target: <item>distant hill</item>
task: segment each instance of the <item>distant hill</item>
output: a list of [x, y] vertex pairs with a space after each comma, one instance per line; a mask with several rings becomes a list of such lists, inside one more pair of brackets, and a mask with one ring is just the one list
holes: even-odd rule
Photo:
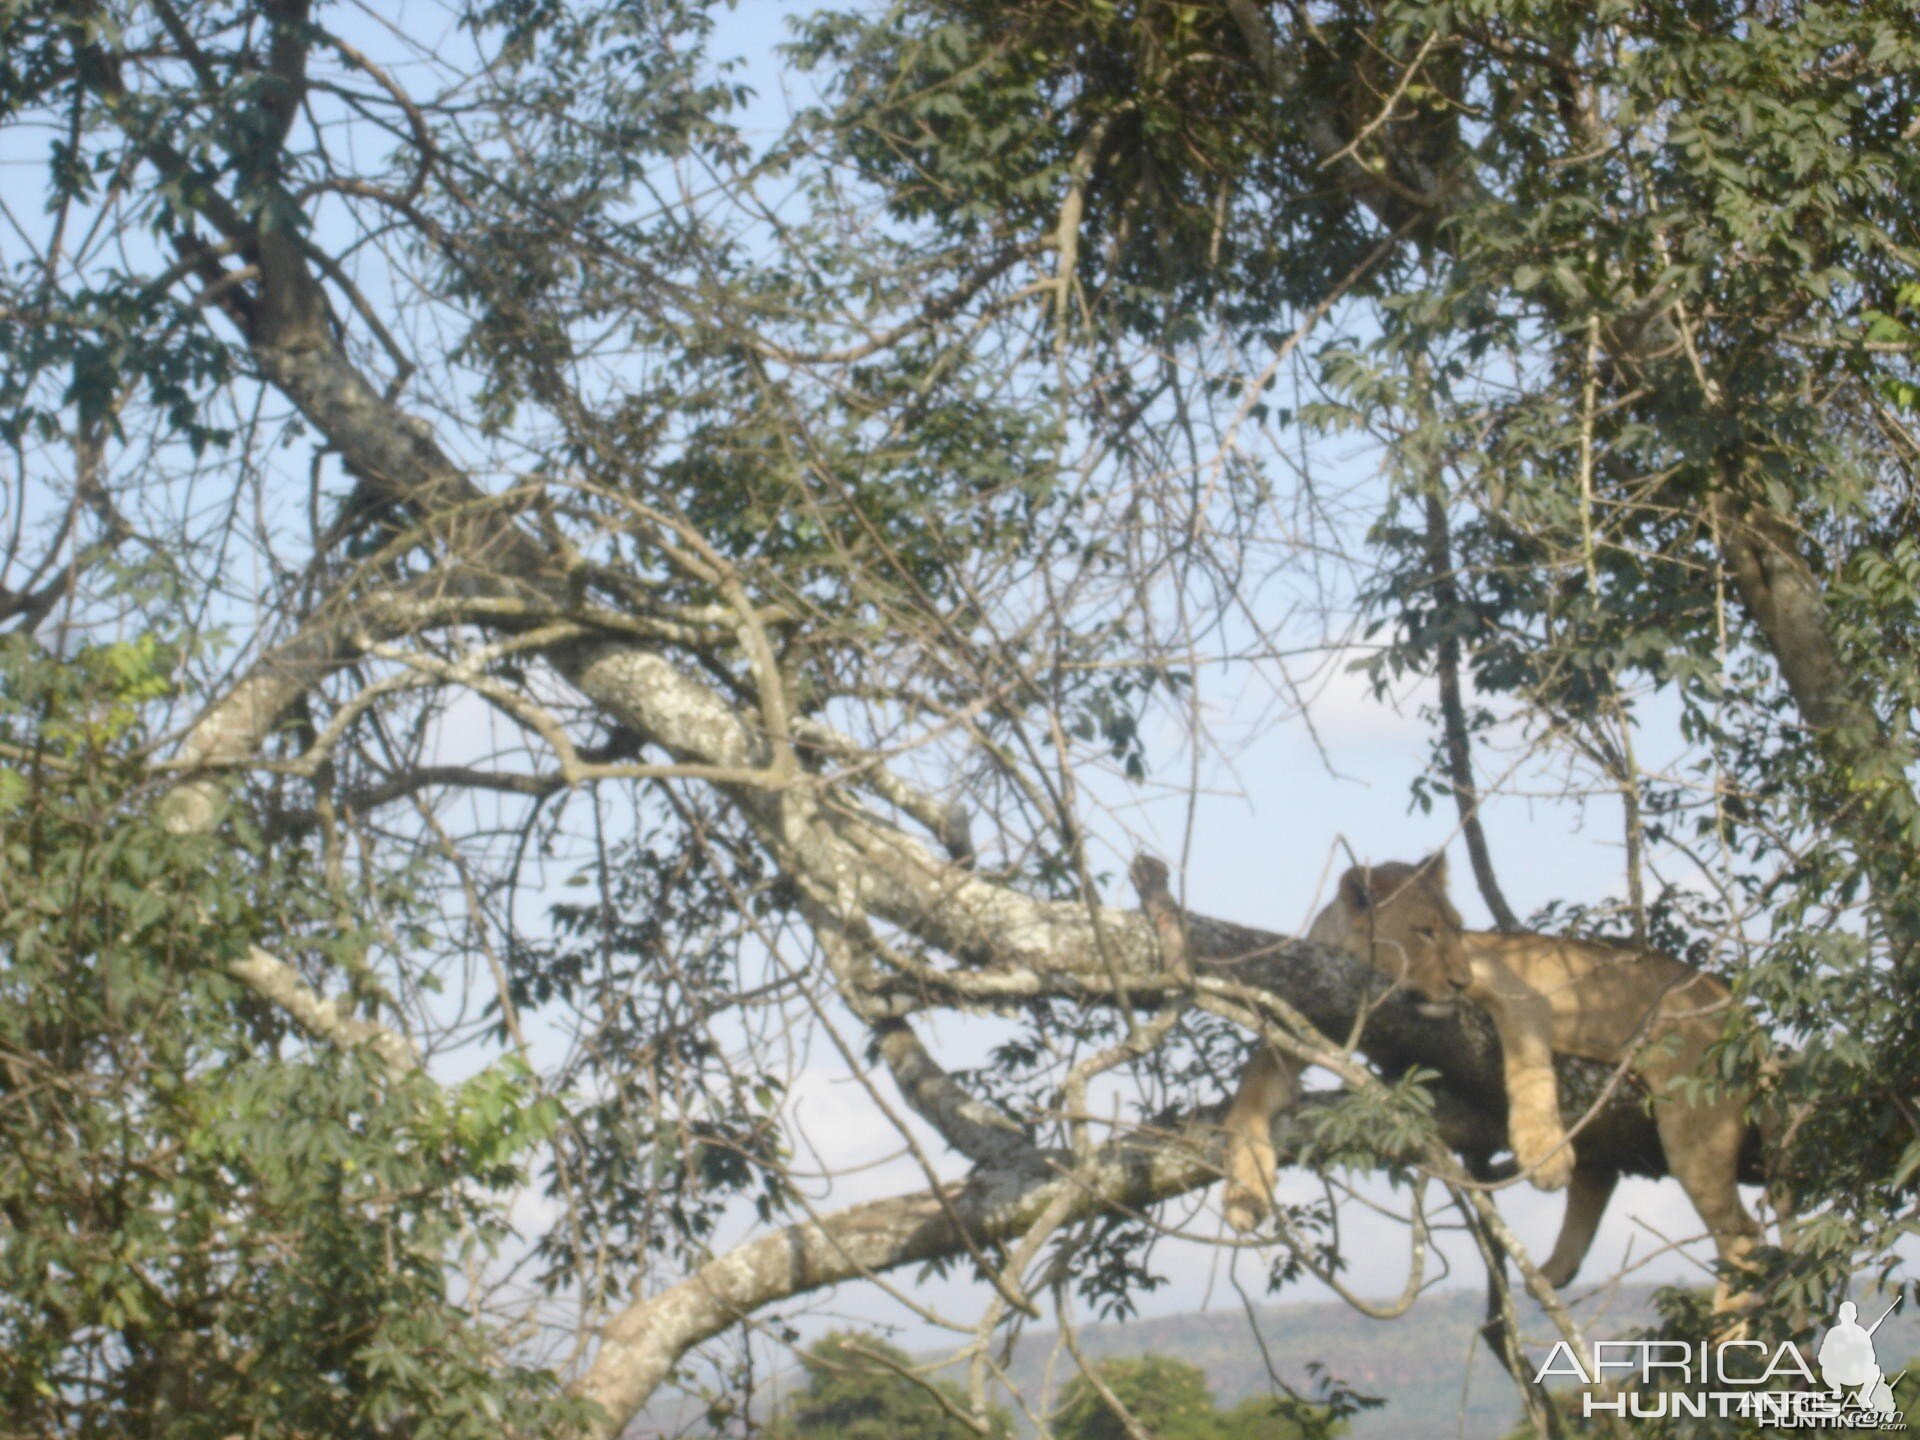
[[[1451, 1291], [1424, 1294], [1407, 1314], [1395, 1320], [1373, 1320], [1336, 1301], [1254, 1309], [1259, 1341], [1254, 1341], [1245, 1312], [1218, 1311], [1085, 1327], [1080, 1336], [1082, 1350], [1099, 1359], [1154, 1352], [1200, 1365], [1223, 1406], [1269, 1389], [1268, 1362], [1283, 1381], [1308, 1394], [1317, 1384], [1309, 1365], [1317, 1361], [1353, 1388], [1388, 1402], [1354, 1417], [1354, 1440], [1490, 1440], [1516, 1425], [1521, 1410], [1514, 1389], [1478, 1336], [1485, 1300], [1479, 1293]], [[1653, 1323], [1652, 1289], [1620, 1289], [1581, 1307], [1577, 1315], [1590, 1338], [1615, 1337]], [[1876, 1335], [1876, 1349], [1895, 1367], [1920, 1351], [1920, 1317], [1901, 1310]], [[1010, 1372], [1029, 1398], [1037, 1398], [1053, 1332], [1035, 1331], [1018, 1345]], [[1536, 1311], [1522, 1329], [1531, 1354], [1541, 1359], [1557, 1335]]]
[[[1457, 1436], [1479, 1440], [1505, 1433], [1520, 1410], [1511, 1385], [1478, 1337], [1485, 1303], [1480, 1294], [1455, 1291], [1428, 1293], [1398, 1320], [1373, 1320], [1339, 1302], [1256, 1307], [1257, 1343], [1246, 1311], [1219, 1311], [1084, 1327], [1079, 1342], [1090, 1358], [1106, 1359], [1155, 1351], [1202, 1367], [1223, 1406], [1272, 1388], [1268, 1364], [1281, 1381], [1308, 1396], [1317, 1392], [1316, 1364], [1355, 1390], [1384, 1399], [1386, 1405], [1357, 1414], [1352, 1423], [1354, 1440], [1436, 1440]], [[1009, 1371], [1024, 1393], [1036, 1398], [1054, 1333], [1037, 1331], [1022, 1340]], [[1613, 1334], [1648, 1322], [1652, 1315], [1649, 1292], [1619, 1298], [1609, 1312], [1608, 1328]]]
[[[1158, 1353], [1202, 1367], [1223, 1407], [1271, 1388], [1268, 1363], [1282, 1381], [1307, 1395], [1317, 1394], [1316, 1363], [1353, 1388], [1387, 1402], [1354, 1418], [1354, 1440], [1492, 1440], [1517, 1424], [1520, 1409], [1513, 1387], [1478, 1337], [1485, 1302], [1479, 1293], [1446, 1291], [1424, 1294], [1404, 1317], [1387, 1321], [1370, 1319], [1336, 1301], [1254, 1308], [1257, 1336], [1245, 1311], [1223, 1310], [1081, 1327], [1080, 1346], [1094, 1360]], [[1652, 1290], [1619, 1288], [1580, 1307], [1577, 1315], [1590, 1338], [1616, 1337], [1653, 1322]], [[1038, 1404], [1055, 1332], [1036, 1328], [1021, 1336], [1008, 1372], [1030, 1403]], [[1903, 1307], [1876, 1335], [1876, 1346], [1884, 1363], [1895, 1368], [1920, 1352], [1920, 1316]], [[628, 1436], [672, 1436], [682, 1429], [670, 1411], [650, 1412]], [[1541, 1358], [1556, 1336], [1536, 1311], [1523, 1327], [1530, 1354]], [[1063, 1354], [1055, 1366], [1056, 1386], [1072, 1375], [1074, 1362]], [[754, 1409], [764, 1415], [775, 1400], [772, 1392], [758, 1399]], [[1862, 1310], [1879, 1310], [1863, 1299]]]

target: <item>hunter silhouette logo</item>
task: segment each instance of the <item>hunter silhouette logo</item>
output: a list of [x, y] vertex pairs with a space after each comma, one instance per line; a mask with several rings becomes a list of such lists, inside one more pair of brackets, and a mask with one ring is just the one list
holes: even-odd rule
[[1564, 1376], [1591, 1387], [1621, 1387], [1597, 1394], [1590, 1388], [1581, 1396], [1584, 1417], [1607, 1413], [1623, 1418], [1689, 1417], [1752, 1420], [1759, 1429], [1907, 1430], [1895, 1393], [1906, 1372], [1886, 1379], [1877, 1361], [1872, 1336], [1902, 1302], [1898, 1296], [1869, 1327], [1860, 1325], [1856, 1304], [1844, 1301], [1815, 1353], [1819, 1375], [1792, 1341], [1770, 1347], [1760, 1340], [1732, 1339], [1713, 1344], [1676, 1341], [1595, 1341], [1585, 1363], [1566, 1341], [1556, 1344], [1534, 1379], [1536, 1384]]
[[1897, 1297], [1871, 1328], [1863, 1328], [1856, 1321], [1857, 1309], [1852, 1301], [1843, 1302], [1839, 1308], [1838, 1320], [1822, 1340], [1817, 1356], [1822, 1380], [1835, 1392], [1857, 1391], [1854, 1397], [1861, 1409], [1874, 1414], [1886, 1415], [1896, 1413], [1892, 1390], [1906, 1372], [1890, 1381], [1884, 1380], [1876, 1360], [1872, 1336], [1901, 1302]]

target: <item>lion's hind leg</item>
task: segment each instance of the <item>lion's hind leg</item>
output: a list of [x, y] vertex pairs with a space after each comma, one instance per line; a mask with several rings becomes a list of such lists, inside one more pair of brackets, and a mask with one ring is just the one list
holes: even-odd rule
[[1619, 1177], [1617, 1169], [1576, 1164], [1568, 1193], [1567, 1206], [1553, 1251], [1541, 1268], [1542, 1277], [1556, 1289], [1564, 1288], [1576, 1275], [1590, 1248]]
[[[1761, 1237], [1761, 1228], [1743, 1204], [1738, 1191], [1738, 1164], [1745, 1131], [1745, 1095], [1722, 1096], [1711, 1101], [1689, 1104], [1670, 1094], [1655, 1100], [1655, 1119], [1671, 1174], [1679, 1181], [1709, 1231], [1723, 1265], [1746, 1271], [1748, 1257]], [[1715, 1309], [1722, 1312], [1736, 1308], [1734, 1288], [1724, 1276], [1716, 1289]]]

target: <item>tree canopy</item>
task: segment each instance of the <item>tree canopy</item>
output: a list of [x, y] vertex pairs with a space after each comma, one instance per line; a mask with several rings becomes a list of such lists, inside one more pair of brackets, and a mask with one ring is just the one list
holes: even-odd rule
[[[914, 1266], [978, 1277], [981, 1313], [959, 1325], [966, 1415], [985, 1433], [997, 1334], [1038, 1314], [1136, 1307], [1167, 1236], [1219, 1241], [1196, 1196], [1218, 1177], [1218, 1103], [1256, 1042], [1332, 1074], [1275, 1135], [1329, 1198], [1284, 1209], [1260, 1247], [1273, 1289], [1342, 1271], [1340, 1195], [1374, 1175], [1407, 1227], [1411, 1296], [1442, 1212], [1490, 1259], [1495, 1343], [1514, 1362], [1508, 1273], [1577, 1333], [1499, 1215], [1500, 1061], [1483, 1016], [1432, 1016], [1343, 956], [1183, 909], [1156, 925], [1124, 889], [1136, 805], [1168, 803], [1176, 901], [1240, 729], [1311, 726], [1314, 688], [1357, 662], [1380, 692], [1431, 683], [1431, 753], [1402, 836], [1352, 837], [1368, 859], [1404, 858], [1455, 831], [1494, 922], [1517, 924], [1481, 814], [1524, 800], [1553, 834], [1618, 823], [1618, 868], [1531, 922], [1659, 945], [1721, 975], [1762, 1024], [1716, 1064], [1764, 1091], [1799, 1212], [1765, 1257], [1753, 1334], [1796, 1334], [1856, 1272], [1897, 1269], [1920, 1181], [1920, 799], [1917, 784], [1920, 32], [1890, 0], [918, 1], [793, 13], [777, 50], [754, 15], [693, 0], [436, 0], [396, 15], [335, 0], [28, 0], [0, 7], [0, 440], [0, 995], [0, 1392], [24, 1426], [52, 1435], [617, 1433], [668, 1385], [730, 1385], [724, 1338], [832, 1285], [873, 1284], [912, 1310]], [[825, 1071], [858, 1090], [925, 1182], [876, 1197], [842, 1159], [816, 1164], [800, 1095]], [[1662, 1174], [1643, 1099], [1598, 1062], [1559, 1062], [1583, 1164]], [[1261, 826], [1339, 830], [1266, 773], [1240, 777]]]
[[[971, 1424], [965, 1392], [951, 1381], [922, 1377], [905, 1351], [874, 1337], [838, 1331], [831, 1332], [800, 1357], [806, 1384], [782, 1405], [766, 1432], [776, 1440], [845, 1437], [849, 1440], [894, 1440], [903, 1435], [925, 1436], [932, 1440], [964, 1440], [979, 1433]], [[1002, 1440], [1011, 1433], [1010, 1418], [997, 1406], [990, 1413], [986, 1432], [991, 1440]]]
[[1050, 1423], [1059, 1440], [1131, 1440], [1137, 1429], [1162, 1440], [1296, 1440], [1344, 1433], [1343, 1424], [1283, 1399], [1255, 1396], [1226, 1411], [1219, 1410], [1203, 1373], [1197, 1366], [1150, 1354], [1136, 1359], [1105, 1362], [1071, 1380]]

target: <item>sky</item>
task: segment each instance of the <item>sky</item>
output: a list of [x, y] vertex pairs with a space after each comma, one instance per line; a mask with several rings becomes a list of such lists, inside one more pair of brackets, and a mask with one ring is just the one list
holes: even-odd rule
[[[1138, 787], [1112, 777], [1091, 786], [1099, 808], [1094, 865], [1119, 877], [1139, 847], [1181, 862], [1179, 882], [1191, 910], [1282, 932], [1303, 933], [1344, 862], [1342, 844], [1366, 861], [1409, 859], [1449, 845], [1455, 861], [1454, 897], [1472, 927], [1491, 923], [1470, 883], [1449, 810], [1423, 814], [1409, 808], [1410, 785], [1428, 766], [1430, 727], [1419, 713], [1432, 694], [1416, 685], [1383, 703], [1348, 665], [1365, 654], [1345, 633], [1302, 614], [1300, 641], [1329, 648], [1293, 677], [1308, 703], [1302, 708], [1236, 669], [1201, 672], [1201, 701], [1214, 747], [1205, 754], [1190, 798], [1185, 733], [1169, 722], [1146, 737], [1157, 781]], [[1553, 901], [1599, 903], [1621, 890], [1620, 808], [1607, 794], [1570, 802], [1563, 772], [1523, 763], [1501, 793], [1489, 797], [1482, 818], [1503, 886], [1522, 916]], [[837, 1179], [821, 1201], [832, 1209], [924, 1187], [925, 1176], [861, 1086], [826, 1046], [816, 1046], [789, 1090], [790, 1117]], [[1701, 1282], [1704, 1240], [1678, 1253], [1667, 1243], [1703, 1228], [1675, 1182], [1627, 1179], [1617, 1191], [1576, 1293], [1587, 1283], [1625, 1271], [1636, 1281]], [[986, 1301], [986, 1288], [961, 1278], [929, 1279], [903, 1272], [885, 1287], [862, 1283], [781, 1308], [805, 1335], [850, 1322], [892, 1327], [899, 1342], [920, 1350], [957, 1340], [896, 1296], [968, 1329]], [[770, 136], [783, 128], [791, 106], [810, 100], [809, 80], [786, 73], [771, 48], [798, 7], [771, 0], [744, 0], [723, 16], [713, 50], [744, 59], [743, 79], [757, 91], [745, 124]], [[1165, 1285], [1139, 1299], [1147, 1315], [1240, 1305], [1236, 1282], [1262, 1299], [1264, 1260], [1256, 1253], [1169, 1239], [1154, 1256]], [[1347, 1288], [1376, 1300], [1401, 1291], [1409, 1264], [1407, 1226], [1368, 1207], [1403, 1212], [1407, 1197], [1364, 1175], [1342, 1214]], [[1537, 1258], [1550, 1250], [1564, 1201], [1517, 1186], [1500, 1193], [1499, 1208]], [[978, 1063], [998, 1033], [992, 1022], [948, 1015], [930, 1020], [922, 1033], [949, 1065]], [[1684, 752], [1672, 705], [1654, 696], [1641, 707], [1640, 755], [1650, 770], [1670, 764]], [[1484, 1280], [1472, 1245], [1441, 1234], [1429, 1281], [1479, 1290]], [[444, 724], [449, 751], [487, 749], [496, 738], [484, 705], [455, 705]], [[554, 1205], [531, 1191], [516, 1202], [516, 1215], [529, 1238], [555, 1218]], [[1340, 461], [1342, 481], [1365, 492], [1379, 457], [1357, 449]], [[1319, 1178], [1290, 1170], [1280, 1178], [1282, 1200], [1307, 1200], [1322, 1193]], [[963, 1166], [916, 1122], [916, 1137], [951, 1179]], [[1287, 1289], [1285, 1300], [1319, 1300], [1332, 1293], [1312, 1279]], [[1194, 1221], [1200, 1233], [1218, 1234], [1217, 1191], [1200, 1198], [1215, 1210]], [[435, 7], [414, 3], [399, 13], [432, 24]], [[721, 1241], [749, 1233], [743, 1215], [732, 1220]], [[535, 1045], [550, 1056], [564, 1037], [546, 1034]], [[378, 55], [381, 26], [368, 24], [369, 47]], [[1095, 1098], [1117, 1104], [1123, 1092], [1111, 1086]], [[1121, 881], [1113, 902], [1132, 903]]]
[[[1428, 766], [1431, 728], [1420, 712], [1434, 699], [1429, 685], [1407, 685], [1385, 702], [1349, 666], [1367, 652], [1339, 627], [1303, 614], [1298, 639], [1326, 648], [1293, 675], [1303, 706], [1241, 669], [1201, 673], [1202, 706], [1213, 745], [1202, 758], [1189, 829], [1188, 736], [1171, 722], [1147, 739], [1157, 780], [1135, 787], [1113, 776], [1090, 785], [1097, 808], [1094, 866], [1120, 878], [1136, 848], [1186, 862], [1175, 881], [1191, 910], [1281, 932], [1304, 933], [1350, 853], [1376, 863], [1451, 848], [1455, 899], [1471, 928], [1492, 924], [1466, 869], [1450, 806], [1425, 814], [1410, 807], [1410, 785]], [[1611, 794], [1568, 795], [1582, 783], [1563, 768], [1529, 762], [1511, 734], [1511, 751], [1481, 761], [1517, 767], [1481, 812], [1501, 883], [1522, 917], [1551, 901], [1602, 904], [1622, 891], [1621, 813]], [[872, 1084], [900, 1107], [883, 1069], [856, 1079], [823, 1044], [791, 1079], [786, 1109], [797, 1136], [834, 1183], [815, 1194], [823, 1211], [923, 1188], [927, 1177], [867, 1093]], [[1708, 1283], [1711, 1245], [1676, 1182], [1624, 1178], [1572, 1294], [1614, 1277], [1637, 1283]], [[777, 1309], [806, 1338], [841, 1324], [882, 1327], [912, 1350], [960, 1344], [989, 1298], [987, 1287], [958, 1275], [940, 1278], [905, 1273], [806, 1297]], [[772, 0], [744, 0], [721, 17], [712, 52], [741, 58], [739, 77], [756, 91], [742, 119], [748, 134], [777, 135], [793, 109], [813, 99], [810, 78], [788, 72], [772, 50], [799, 7]], [[1342, 1206], [1344, 1287], [1375, 1300], [1400, 1294], [1410, 1262], [1405, 1196], [1374, 1176], [1348, 1176], [1355, 1198]], [[1153, 1265], [1165, 1283], [1138, 1298], [1144, 1315], [1242, 1305], [1241, 1289], [1262, 1301], [1266, 1256], [1172, 1238], [1158, 1246]], [[1499, 1209], [1538, 1260], [1552, 1248], [1565, 1200], [1517, 1185], [1499, 1193]], [[1002, 1032], [992, 1021], [952, 1015], [927, 1019], [922, 1034], [943, 1064], [978, 1064]], [[1674, 704], [1652, 695], [1639, 705], [1641, 763], [1656, 771], [1684, 755]], [[1485, 1277], [1476, 1250], [1461, 1234], [1438, 1234], [1425, 1283], [1479, 1292]], [[1339, 480], [1362, 494], [1377, 486], [1378, 454], [1355, 448], [1334, 468]], [[1209, 1207], [1193, 1224], [1198, 1234], [1221, 1235], [1217, 1190], [1171, 1206], [1169, 1218]], [[965, 1168], [924, 1125], [908, 1123], [945, 1178], [959, 1178]], [[1290, 1169], [1279, 1178], [1282, 1201], [1317, 1199], [1324, 1191], [1320, 1177]], [[529, 1192], [514, 1212], [531, 1237], [555, 1217], [553, 1204]], [[1334, 1292], [1312, 1278], [1288, 1287], [1282, 1301], [1327, 1300]], [[733, 1217], [714, 1249], [754, 1233], [747, 1216]], [[1121, 878], [1110, 900], [1133, 903]], [[1123, 1106], [1118, 1086], [1095, 1096]], [[1220, 1078], [1223, 1098], [1237, 1077]], [[449, 743], [485, 743], [472, 734]]]
[[[1427, 767], [1430, 730], [1419, 711], [1434, 698], [1427, 687], [1405, 688], [1393, 704], [1375, 699], [1367, 678], [1346, 668], [1365, 652], [1356, 647], [1303, 663], [1295, 681], [1310, 703], [1302, 713], [1239, 673], [1202, 674], [1204, 712], [1220, 751], [1204, 757], [1183, 884], [1191, 910], [1282, 932], [1303, 933], [1345, 862], [1340, 841], [1365, 860], [1409, 859], [1452, 844], [1455, 899], [1471, 928], [1492, 926], [1484, 904], [1469, 881], [1451, 809], [1410, 813], [1410, 785]], [[1599, 903], [1620, 893], [1620, 807], [1609, 795], [1568, 804], [1563, 773], [1524, 767], [1482, 810], [1483, 824], [1506, 895], [1521, 916], [1553, 900]], [[900, 1148], [859, 1082], [824, 1065], [803, 1072], [791, 1095], [798, 1122], [844, 1178], [832, 1190], [836, 1207], [917, 1188], [925, 1182], [917, 1163]], [[1635, 1281], [1701, 1282], [1705, 1240], [1676, 1254], [1669, 1241], [1701, 1234], [1702, 1227], [1676, 1182], [1627, 1178], [1618, 1188], [1581, 1281], [1632, 1271]], [[1095, 785], [1104, 807], [1096, 866], [1122, 876], [1135, 845], [1177, 860], [1188, 841], [1186, 736], [1171, 724], [1149, 739], [1148, 751], [1167, 786]], [[775, 132], [793, 104], [807, 102], [807, 78], [786, 74], [765, 44], [795, 7], [768, 0], [743, 0], [716, 33], [714, 53], [736, 52], [757, 94], [745, 122]], [[1140, 1301], [1149, 1315], [1240, 1304], [1232, 1283], [1235, 1272], [1259, 1297], [1265, 1265], [1258, 1257], [1174, 1240], [1156, 1256], [1166, 1284]], [[1408, 1230], [1403, 1222], [1373, 1213], [1362, 1203], [1344, 1207], [1346, 1286], [1375, 1299], [1398, 1294], [1408, 1277]], [[871, 1288], [856, 1285], [827, 1300], [802, 1333], [850, 1318], [898, 1325], [903, 1344], [937, 1347], [941, 1334]], [[1550, 1250], [1564, 1204], [1562, 1197], [1515, 1186], [1500, 1193], [1499, 1208], [1538, 1259]], [[1673, 708], [1654, 697], [1641, 707], [1648, 768], [1682, 752]], [[985, 1287], [953, 1280], [910, 1284], [916, 1303], [936, 1303], [963, 1321], [978, 1313]], [[959, 1062], [986, 1043], [970, 1017], [947, 1017], [926, 1031], [938, 1055]], [[1485, 1275], [1470, 1241], [1441, 1236], [1445, 1286], [1482, 1289]], [[1361, 1199], [1403, 1214], [1407, 1200], [1375, 1179], [1355, 1177]], [[1322, 1193], [1318, 1178], [1296, 1171], [1281, 1176], [1281, 1199], [1310, 1199]], [[1366, 487], [1378, 456], [1356, 451], [1345, 464], [1347, 482]], [[1287, 1300], [1327, 1299], [1332, 1292], [1312, 1279], [1286, 1290]], [[1339, 644], [1345, 637], [1320, 630], [1302, 641]], [[939, 1152], [939, 1139], [922, 1130], [922, 1144]], [[1132, 904], [1122, 881], [1113, 903]]]
[[[1220, 748], [1204, 758], [1189, 831], [1186, 734], [1172, 724], [1149, 738], [1148, 751], [1167, 787], [1100, 784], [1100, 866], [1121, 877], [1135, 847], [1187, 862], [1174, 883], [1193, 911], [1283, 932], [1304, 933], [1345, 861], [1341, 843], [1366, 860], [1409, 859], [1446, 846], [1454, 861], [1453, 895], [1471, 928], [1491, 928], [1492, 920], [1469, 877], [1450, 805], [1424, 815], [1410, 806], [1410, 785], [1428, 766], [1431, 727], [1420, 711], [1435, 699], [1430, 685], [1412, 685], [1384, 704], [1348, 665], [1365, 652], [1356, 645], [1305, 663], [1295, 679], [1310, 704], [1301, 712], [1240, 672], [1201, 676], [1208, 728]], [[1618, 898], [1623, 888], [1622, 815], [1610, 792], [1568, 796], [1586, 782], [1560, 766], [1527, 763], [1514, 735], [1505, 754], [1481, 755], [1483, 784], [1493, 766], [1517, 764], [1499, 793], [1486, 796], [1482, 821], [1506, 897], [1522, 917], [1552, 902], [1598, 905]], [[1582, 1273], [1568, 1292], [1588, 1318], [1604, 1313], [1608, 1283], [1709, 1285], [1712, 1246], [1677, 1182], [1625, 1176], [1619, 1184]], [[926, 1180], [854, 1078], [823, 1064], [801, 1073], [789, 1097], [799, 1125], [840, 1178], [831, 1192], [834, 1208], [919, 1188]], [[1411, 1264], [1405, 1195], [1372, 1176], [1350, 1176], [1355, 1198], [1341, 1208], [1346, 1289], [1376, 1301], [1400, 1294]], [[1171, 1239], [1153, 1254], [1161, 1286], [1137, 1297], [1142, 1314], [1165, 1315], [1263, 1300], [1267, 1255]], [[716, 35], [715, 54], [734, 48], [757, 95], [747, 121], [777, 131], [793, 103], [805, 103], [807, 80], [784, 73], [764, 44], [794, 7], [767, 0], [743, 0]], [[839, 1324], [881, 1325], [912, 1350], [936, 1351], [964, 1342], [874, 1285], [861, 1284], [779, 1308], [805, 1337]], [[1640, 696], [1635, 746], [1646, 771], [1672, 771], [1687, 754], [1672, 696]], [[1550, 1252], [1565, 1200], [1521, 1185], [1500, 1191], [1498, 1208], [1537, 1261]], [[965, 1332], [988, 1299], [985, 1286], [962, 1278], [892, 1277], [913, 1305], [935, 1310]], [[1464, 1235], [1440, 1233], [1425, 1283], [1479, 1293], [1486, 1280], [1477, 1251]], [[950, 1016], [930, 1023], [925, 1036], [943, 1061], [961, 1065], [991, 1042], [978, 1020]], [[1207, 1205], [1192, 1227], [1203, 1235], [1223, 1235], [1216, 1189], [1168, 1208], [1168, 1221]], [[1283, 1203], [1321, 1197], [1321, 1178], [1296, 1169], [1282, 1172], [1278, 1194]], [[1363, 490], [1370, 484], [1379, 456], [1358, 450], [1345, 460], [1343, 480]], [[1330, 1299], [1334, 1292], [1310, 1277], [1287, 1288], [1282, 1303]], [[1324, 630], [1300, 635], [1308, 643], [1349, 645], [1352, 637]], [[941, 1154], [938, 1138], [916, 1125], [922, 1148]], [[1122, 879], [1109, 894], [1115, 904], [1132, 904]], [[1671, 872], [1662, 878], [1697, 884], [1699, 876]], [[1757, 1208], [1758, 1190], [1743, 1188], [1748, 1208]]]

